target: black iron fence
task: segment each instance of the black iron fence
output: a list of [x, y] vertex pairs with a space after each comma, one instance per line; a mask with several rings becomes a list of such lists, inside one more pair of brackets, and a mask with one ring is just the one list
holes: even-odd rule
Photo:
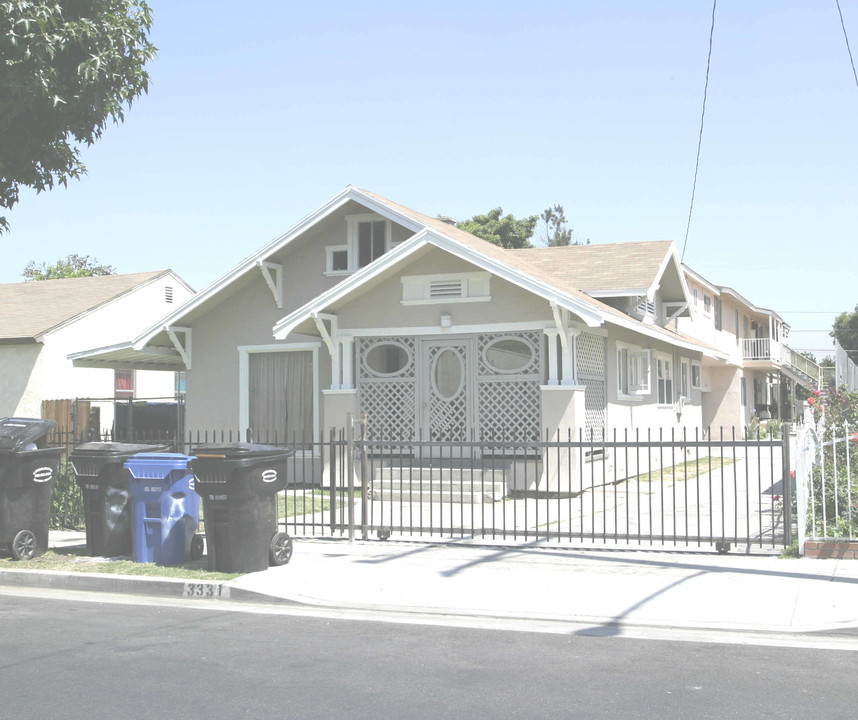
[[[459, 538], [587, 544], [674, 547], [759, 548], [780, 549], [791, 542], [792, 531], [789, 432], [781, 438], [751, 438], [709, 433], [682, 434], [622, 433], [602, 442], [580, 436], [548, 437], [538, 442], [430, 442], [378, 440], [363, 436], [359, 430], [332, 430], [322, 442], [255, 436], [254, 441], [290, 449], [287, 486], [280, 499], [280, 521], [291, 536]], [[53, 522], [58, 526], [79, 527], [84, 520], [71, 470], [67, 463]], [[191, 454], [200, 444], [244, 442], [246, 433], [192, 432], [169, 443], [171, 450]], [[157, 444], [170, 439], [146, 434], [114, 440]], [[70, 453], [79, 442], [60, 435]]]

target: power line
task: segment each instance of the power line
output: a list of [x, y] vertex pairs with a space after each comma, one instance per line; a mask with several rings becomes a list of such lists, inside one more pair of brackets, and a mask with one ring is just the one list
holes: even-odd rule
[[710, 32], [705, 81], [700, 126], [693, 182], [690, 205], [685, 236], [681, 258], [683, 263], [688, 239], [695, 195], [701, 149], [705, 115], [705, 111], [709, 79], [713, 41], [715, 18], [715, 13], [717, 0], [713, 0], [713, 5]]
[[854, 60], [852, 55], [847, 33], [840, 5], [839, 0], [836, 0], [836, 3], [840, 19], [841, 27], [842, 27], [852, 69], [856, 84], [858, 87], [858, 74], [856, 71]]

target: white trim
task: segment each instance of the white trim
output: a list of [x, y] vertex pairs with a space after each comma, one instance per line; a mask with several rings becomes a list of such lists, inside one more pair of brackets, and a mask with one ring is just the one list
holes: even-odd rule
[[[382, 255], [390, 251], [392, 247], [392, 219], [376, 212], [350, 214], [345, 216], [346, 226], [346, 244], [325, 247], [326, 258], [325, 271], [325, 276], [337, 276], [351, 274], [360, 269], [359, 262], [359, 225], [365, 223], [384, 222], [385, 226], [384, 248]], [[346, 251], [346, 270], [333, 270], [333, 253]], [[375, 261], [371, 260], [369, 264]]]
[[[449, 335], [449, 328], [443, 328], [439, 325], [431, 326], [364, 328], [345, 330], [339, 330], [340, 338], [355, 337], [391, 337], [423, 335]], [[472, 334], [526, 331], [538, 331], [553, 328], [553, 324], [549, 322], [517, 322], [513, 323], [507, 323], [454, 326], [455, 334]]]
[[[168, 326], [164, 326], [164, 329], [167, 333], [176, 350], [181, 357], [185, 365], [186, 370], [191, 370], [192, 348], [192, 330], [190, 327]], [[184, 344], [180, 340], [175, 333], [180, 332], [184, 335]]]
[[[615, 341], [616, 396], [618, 401], [641, 401], [644, 397], [651, 394], [653, 386], [652, 377], [652, 351], [624, 341]], [[624, 378], [620, 361], [622, 351], [626, 351], [627, 361], [627, 371], [628, 375]], [[624, 379], [627, 386], [631, 386], [634, 378], [638, 378], [638, 388], [623, 393], [622, 384]], [[632, 362], [637, 366], [636, 371], [632, 366]]]
[[249, 355], [257, 353], [278, 352], [291, 352], [312, 351], [313, 387], [313, 437], [314, 443], [319, 443], [321, 438], [320, 417], [320, 405], [319, 350], [322, 344], [318, 342], [303, 342], [286, 345], [282, 344], [250, 345], [238, 346], [237, 350], [239, 354], [239, 426], [243, 435], [246, 435], [249, 425]]
[[[279, 309], [283, 308], [283, 264], [259, 260], [256, 264], [260, 269], [267, 284], [272, 292], [276, 304]], [[271, 275], [272, 269], [275, 274], [273, 279]]]

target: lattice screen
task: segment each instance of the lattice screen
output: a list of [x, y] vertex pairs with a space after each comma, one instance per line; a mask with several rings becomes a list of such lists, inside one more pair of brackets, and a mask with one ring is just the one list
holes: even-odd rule
[[[523, 441], [538, 441], [540, 436], [541, 416], [541, 398], [540, 387], [543, 371], [542, 331], [521, 332], [523, 333], [483, 334], [478, 336], [478, 376], [477, 380], [478, 424], [481, 439], [492, 441], [512, 440]], [[493, 342], [505, 338], [513, 338], [523, 341], [531, 348], [532, 357], [525, 366], [514, 373], [499, 372], [486, 359], [486, 350]]]
[[[441, 397], [437, 391], [429, 393], [429, 440], [434, 441], [463, 442], [469, 440], [469, 413], [467, 371], [467, 359], [468, 353], [466, 345], [449, 345], [447, 346], [429, 346], [427, 367], [423, 372], [433, 376], [436, 359], [444, 353], [454, 353], [458, 356], [462, 371], [462, 380], [455, 395], [448, 397]], [[432, 384], [433, 378], [427, 379]]]
[[[380, 440], [417, 439], [417, 398], [415, 339], [410, 337], [394, 338], [356, 338], [358, 405], [361, 413], [367, 413], [369, 438]], [[393, 377], [381, 377], [370, 368], [366, 361], [367, 352], [373, 347], [386, 343], [397, 345], [406, 349], [408, 353], [408, 360], [404, 367]]]
[[604, 438], [606, 419], [606, 404], [607, 400], [606, 385], [606, 338], [592, 333], [582, 332], [576, 339], [576, 359], [579, 383], [585, 387], [585, 427], [586, 439], [600, 440]]
[[585, 440], [593, 439], [598, 441], [604, 439], [605, 429], [606, 387], [606, 383], [602, 380], [583, 379], [579, 381], [585, 386]]
[[606, 339], [601, 336], [586, 332], [582, 332], [576, 339], [576, 354], [577, 368], [579, 376], [593, 376], [604, 378], [606, 369], [605, 362], [605, 353]]

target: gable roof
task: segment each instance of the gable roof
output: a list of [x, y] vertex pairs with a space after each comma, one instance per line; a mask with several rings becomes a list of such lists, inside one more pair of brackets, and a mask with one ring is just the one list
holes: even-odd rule
[[[191, 324], [194, 313], [210, 300], [301, 236], [306, 231], [350, 202], [355, 202], [412, 231], [416, 234], [374, 262], [345, 279], [329, 291], [280, 320], [272, 331], [279, 339], [297, 325], [298, 317], [319, 311], [335, 297], [349, 292], [422, 246], [432, 244], [459, 256], [572, 312], [589, 325], [596, 326], [607, 320], [651, 336], [702, 349], [699, 343], [662, 328], [646, 325], [584, 292], [577, 285], [581, 278], [574, 272], [551, 267], [551, 253], [542, 254], [539, 250], [511, 251], [490, 243], [440, 219], [426, 215], [369, 191], [351, 185], [255, 253], [154, 325], [129, 342], [121, 345], [78, 353], [74, 358], [76, 364], [96, 365], [101, 362], [130, 362], [132, 355], [149, 364], [174, 367], [179, 360], [172, 350], [173, 343], [168, 336], [167, 328]], [[644, 270], [630, 272], [623, 282], [630, 294], [639, 289], [635, 284], [649, 280], [642, 295], [651, 287], [677, 253], [672, 242], [632, 243], [640, 257], [646, 261]], [[626, 244], [617, 244], [608, 251], [589, 252], [596, 259], [600, 252], [609, 252], [618, 258]], [[683, 278], [680, 282], [683, 297], [687, 299]], [[576, 251], [577, 246], [556, 249]], [[582, 246], [586, 249], [602, 246]]]
[[137, 288], [171, 272], [167, 270], [127, 274], [0, 284], [0, 342], [39, 342], [45, 334]]

